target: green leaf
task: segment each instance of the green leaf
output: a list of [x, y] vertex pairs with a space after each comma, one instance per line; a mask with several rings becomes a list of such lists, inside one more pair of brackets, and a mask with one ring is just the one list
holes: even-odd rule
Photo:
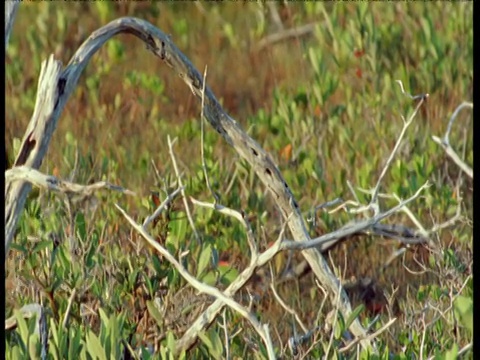
[[222, 284], [229, 286], [238, 276], [239, 274], [238, 270], [228, 265], [227, 266], [223, 265], [222, 265], [218, 267], [219, 272], [220, 270]]
[[[11, 351], [11, 352], [8, 351], [8, 348], [6, 353], [7, 357], [5, 358], [14, 360], [18, 359], [21, 359], [26, 357], [24, 351], [23, 352], [20, 346], [14, 346]], [[9, 354], [10, 353], [10, 357]]]
[[[143, 359], [147, 360], [153, 358], [148, 350], [148, 349], [143, 346], [141, 348], [141, 359]], [[162, 347], [160, 352], [162, 353], [163, 348]]]
[[161, 263], [161, 262], [159, 258], [155, 253], [151, 258], [153, 267], [157, 274], [158, 275], [164, 274], [163, 273]]
[[176, 212], [175, 215], [175, 219], [169, 223], [170, 232], [167, 236], [166, 245], [173, 245], [174, 249], [178, 250], [181, 244], [185, 242], [186, 233], [188, 225], [188, 221], [184, 212]]
[[86, 242], [85, 241], [87, 237], [86, 222], [83, 213], [79, 212], [78, 212], [75, 218], [75, 225], [76, 231], [79, 237], [82, 242]]
[[467, 297], [460, 295], [454, 300], [454, 308], [457, 315], [462, 325], [466, 328], [473, 334], [473, 301], [471, 297]]
[[170, 356], [168, 357], [173, 358], [172, 355], [175, 351], [176, 341], [173, 332], [169, 331], [166, 336], [166, 341], [167, 347], [170, 353]]
[[211, 340], [206, 334], [204, 331], [200, 331], [202, 332], [199, 332], [199, 336], [203, 343], [209, 348], [213, 347], [213, 344]]
[[212, 257], [211, 255], [212, 265], [215, 269], [216, 268], [218, 267], [219, 259], [219, 254], [217, 249], [216, 248], [212, 248]]
[[75, 136], [71, 133], [73, 132], [68, 131], [65, 136], [66, 143], [69, 145], [76, 145], [76, 141]]
[[178, 360], [185, 360], [187, 359], [186, 355], [186, 351], [184, 349], [178, 356]]
[[212, 286], [213, 286], [217, 283], [218, 275], [219, 274], [214, 271], [208, 271], [203, 277], [202, 275], [201, 281], [206, 284]]
[[416, 295], [417, 301], [421, 302], [425, 301], [424, 300], [428, 295], [429, 291], [429, 287], [424, 285], [420, 285]]
[[40, 346], [39, 335], [35, 334], [32, 334], [29, 339], [28, 344], [29, 359], [37, 359], [39, 358], [40, 350]]
[[205, 245], [200, 254], [197, 271], [197, 277], [201, 277], [200, 276], [204, 271], [210, 262], [211, 257], [212, 253], [212, 248], [210, 244], [206, 244], [208, 245]]
[[49, 247], [52, 243], [50, 240], [43, 240], [45, 241], [41, 241], [37, 243], [36, 243], [32, 251], [33, 254], [41, 251]]
[[319, 73], [319, 60], [321, 61], [321, 59], [322, 58], [318, 59], [317, 54], [314, 49], [315, 48], [310, 47], [308, 51], [308, 54], [310, 62], [313, 67], [315, 75]]
[[150, 301], [150, 300], [146, 302], [148, 311], [149, 313], [155, 320], [159, 326], [163, 326], [164, 322], [164, 319], [162, 315], [158, 309], [154, 301]]
[[108, 323], [109, 318], [105, 311], [101, 308], [99, 308], [99, 314], [102, 322], [104, 323]]
[[212, 329], [209, 332], [209, 336], [211, 337], [214, 350], [213, 354], [215, 357], [220, 359], [224, 357], [222, 355], [223, 351], [223, 342], [219, 335], [219, 334], [216, 330]]
[[346, 323], [345, 324], [345, 328], [348, 329], [353, 322], [360, 314], [360, 313], [364, 311], [365, 307], [365, 305], [363, 304], [361, 304], [355, 308], [347, 319]]
[[345, 324], [345, 320], [341, 312], [338, 312], [337, 315], [337, 321], [335, 329], [335, 337], [336, 339], [340, 339], [343, 333], [346, 329]]
[[455, 343], [450, 350], [446, 351], [445, 354], [444, 360], [456, 360], [458, 355], [458, 344]]
[[69, 359], [73, 359], [78, 356], [78, 355], [82, 350], [81, 336], [81, 332], [77, 330], [75, 330], [71, 328], [70, 333], [70, 339], [68, 351], [69, 356], [68, 357]]
[[164, 346], [162, 346], [160, 350], [160, 358], [163, 359], [170, 359], [171, 354], [168, 348]]
[[19, 334], [22, 341], [22, 345], [25, 346], [27, 345], [29, 336], [30, 335], [28, 327], [27, 322], [24, 318], [22, 312], [15, 310], [14, 313], [17, 320], [17, 331]]
[[63, 329], [60, 331], [58, 330], [57, 325], [53, 317], [50, 321], [50, 330], [54, 341], [50, 340], [49, 349], [50, 354], [56, 359], [61, 359], [63, 354], [65, 354], [66, 350], [66, 339], [67, 337]]
[[[80, 360], [90, 360], [89, 356], [88, 358], [87, 356], [88, 352], [87, 351], [86, 345], [84, 346], [81, 347], [80, 355], [79, 353]], [[83, 341], [82, 339], [82, 345], [86, 344], [85, 343], [84, 339]]]
[[109, 338], [110, 346], [110, 350], [108, 354], [111, 359], [116, 359], [120, 358], [121, 342], [120, 331], [123, 326], [124, 325], [120, 323], [119, 318], [121, 315], [112, 314], [108, 323]]
[[102, 22], [102, 23], [106, 23], [108, 19], [112, 14], [112, 9], [111, 4], [102, 2], [95, 2], [96, 8], [96, 10], [99, 15]]
[[[207, 347], [208, 348], [210, 357], [214, 358], [215, 359], [221, 359], [223, 350], [222, 346], [220, 341], [220, 349], [218, 346], [218, 334], [214, 333], [216, 332], [209, 331], [208, 334], [202, 331], [203, 332], [199, 332], [199, 336], [202, 341]], [[216, 335], [217, 336], [213, 335], [212, 334], [216, 334]], [[221, 350], [220, 352], [218, 351]]]
[[223, 28], [225, 35], [229, 40], [231, 45], [235, 48], [237, 44], [235, 33], [235, 32], [233, 29], [232, 24], [225, 22]]
[[86, 341], [87, 351], [91, 356], [94, 360], [107, 360], [106, 353], [105, 355], [105, 350], [102, 345], [99, 339], [93, 332], [94, 331], [89, 330], [87, 334]]

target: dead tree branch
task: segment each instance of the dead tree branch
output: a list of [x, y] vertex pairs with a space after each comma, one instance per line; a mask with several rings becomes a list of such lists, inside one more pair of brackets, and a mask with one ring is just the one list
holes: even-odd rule
[[[412, 123], [417, 113], [424, 102], [428, 98], [429, 94], [420, 95], [414, 96], [407, 94], [410, 98], [415, 99], [419, 96], [420, 100], [415, 109], [406, 122], [402, 117], [404, 121], [404, 125], [399, 136], [398, 135], [397, 141], [378, 179], [372, 195], [371, 201], [369, 206], [373, 207], [375, 214], [378, 214], [379, 210], [378, 201], [378, 195], [381, 183], [389, 168], [403, 140], [405, 134], [408, 128]], [[404, 90], [402, 82], [398, 79], [397, 81], [401, 87], [402, 93], [406, 94]]]
[[105, 188], [111, 190], [120, 192], [129, 195], [135, 195], [135, 193], [129, 190], [113, 184], [103, 181], [88, 185], [81, 185], [62, 180], [50, 175], [46, 175], [34, 169], [23, 166], [19, 166], [8, 170], [5, 173], [5, 179], [7, 183], [18, 181], [25, 181], [40, 188], [62, 193], [69, 195], [75, 195], [83, 197], [87, 197], [92, 196], [95, 191]]
[[[22, 142], [21, 148], [15, 162], [15, 166], [23, 165], [38, 169], [46, 152], [52, 135], [66, 102], [76, 86], [79, 78], [91, 58], [107, 40], [120, 33], [132, 34], [146, 43], [148, 49], [174, 70], [187, 85], [196, 97], [201, 101], [203, 85], [203, 78], [188, 59], [174, 44], [168, 36], [151, 24], [141, 19], [126, 17], [113, 21], [96, 31], [83, 43], [65, 68], [52, 56], [43, 63], [38, 88], [35, 110]], [[205, 86], [204, 115], [211, 125], [251, 166], [272, 195], [286, 222], [295, 241], [302, 242], [310, 241], [310, 237], [298, 205], [289, 187], [269, 155], [261, 146], [244, 132], [233, 118], [225, 112], [209, 87]], [[345, 318], [352, 312], [350, 302], [343, 288], [318, 249], [305, 249], [302, 253], [322, 285], [326, 288], [333, 299], [339, 298], [339, 308]], [[29, 184], [23, 181], [8, 184], [5, 190], [6, 205], [5, 222], [5, 254], [8, 254], [8, 249], [14, 235], [19, 216], [24, 206], [26, 197], [31, 188]], [[357, 319], [349, 328], [356, 337], [365, 338], [365, 330]], [[190, 347], [197, 338], [185, 336], [177, 343], [184, 348]], [[370, 341], [364, 339], [361, 344], [365, 348], [370, 347]]]
[[260, 323], [254, 315], [248, 310], [235, 301], [228, 295], [227, 295], [216, 288], [203, 283], [190, 274], [181, 263], [181, 261], [177, 260], [171, 253], [155, 241], [145, 229], [144, 227], [136, 223], [120, 206], [116, 205], [117, 207], [135, 230], [140, 233], [149, 244], [153, 247], [177, 269], [181, 276], [185, 278], [186, 281], [198, 291], [212, 296], [221, 301], [237, 312], [249, 321], [260, 336], [264, 342], [268, 352], [269, 359], [275, 359], [275, 353], [269, 331], [268, 325]]

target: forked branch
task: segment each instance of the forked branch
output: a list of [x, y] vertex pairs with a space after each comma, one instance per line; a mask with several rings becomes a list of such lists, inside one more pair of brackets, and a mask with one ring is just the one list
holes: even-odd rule
[[[91, 58], [107, 40], [120, 33], [132, 34], [144, 41], [151, 52], [162, 60], [177, 73], [188, 86], [200, 102], [202, 96], [203, 78], [188, 59], [173, 43], [170, 38], [152, 24], [137, 18], [126, 17], [115, 20], [96, 31], [83, 43], [65, 68], [52, 56], [43, 63], [38, 88], [36, 106], [14, 166], [24, 165], [38, 169], [43, 159], [59, 117], [70, 95], [76, 86], [79, 78]], [[234, 119], [229, 116], [220, 105], [210, 88], [206, 86], [204, 92], [204, 103], [203, 114], [211, 125], [253, 168], [257, 175], [268, 189], [287, 223], [293, 239], [300, 242], [309, 241], [310, 238], [298, 205], [292, 193], [277, 167], [263, 148], [243, 131]], [[352, 311], [349, 299], [319, 250], [312, 248], [301, 251], [321, 284], [326, 288], [333, 299], [339, 299], [339, 309], [347, 319]], [[7, 253], [30, 187], [27, 183], [19, 181], [6, 187], [6, 208], [5, 253]], [[365, 337], [365, 330], [357, 319], [349, 326], [353, 334], [363, 339], [362, 346], [366, 348], [370, 346], [370, 342]], [[196, 339], [186, 337], [181, 345], [189, 347]]]
[[453, 123], [461, 110], [465, 108], [473, 109], [473, 103], [468, 102], [464, 102], [458, 106], [452, 115], [449, 121], [448, 125], [447, 130], [443, 138], [440, 138], [436, 136], [432, 136], [433, 141], [442, 146], [446, 153], [460, 168], [463, 171], [471, 178], [473, 179], [473, 169], [461, 159], [459, 155], [455, 151], [451, 145], [449, 140], [449, 136], [452, 128]]
[[191, 285], [200, 292], [210, 295], [221, 301], [237, 312], [249, 321], [260, 336], [264, 342], [270, 359], [275, 359], [275, 354], [271, 338], [270, 337], [268, 326], [261, 324], [253, 314], [230, 297], [216, 288], [203, 283], [190, 274], [184, 266], [167, 250], [155, 241], [155, 239], [148, 234], [144, 227], [136, 223], [123, 209], [116, 205], [123, 215], [128, 221], [133, 228], [143, 236], [145, 240], [173, 265], [184, 279]]

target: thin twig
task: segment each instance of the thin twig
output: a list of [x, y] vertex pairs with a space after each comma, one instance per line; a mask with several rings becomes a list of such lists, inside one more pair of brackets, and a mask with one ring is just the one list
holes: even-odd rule
[[134, 229], [153, 247], [168, 261], [172, 264], [182, 277], [193, 287], [200, 292], [214, 297], [220, 300], [241, 315], [250, 322], [256, 331], [260, 336], [264, 342], [270, 359], [275, 359], [275, 354], [272, 342], [269, 334], [268, 327], [261, 324], [250, 312], [227, 295], [216, 288], [201, 282], [188, 272], [182, 264], [174, 256], [151, 237], [143, 227], [135, 222], [119, 205], [115, 204], [116, 206]]
[[225, 358], [226, 360], [230, 360], [230, 341], [228, 333], [227, 319], [226, 316], [226, 308], [224, 308], [223, 313], [222, 320], [223, 320], [221, 325], [220, 325], [224, 332], [224, 339], [225, 347], [224, 345], [225, 353]]
[[404, 125], [402, 129], [395, 145], [378, 179], [376, 186], [375, 186], [369, 206], [373, 206], [376, 214], [379, 212], [378, 203], [378, 194], [380, 187], [380, 185], [398, 150], [400, 146], [406, 131], [413, 121], [416, 115], [420, 108], [428, 97], [430, 94], [425, 94], [414, 96], [406, 93], [403, 88], [403, 83], [399, 80], [397, 80], [401, 88], [403, 94], [405, 94], [413, 99], [421, 98], [417, 105], [415, 109], [407, 121], [404, 121]]
[[341, 198], [336, 198], [336, 199], [322, 203], [322, 204], [316, 206], [310, 210], [309, 211], [309, 215], [306, 220], [307, 222], [311, 223], [315, 228], [316, 224], [316, 215], [319, 210], [323, 210], [328, 207], [334, 206], [343, 201]]
[[423, 352], [425, 347], [425, 343], [426, 333], [427, 328], [425, 322], [425, 313], [423, 313], [422, 316], [422, 321], [421, 319], [423, 329], [422, 334], [419, 352], [419, 359], [422, 360], [423, 360], [424, 356]]
[[284, 28], [280, 15], [277, 9], [277, 3], [273, 2], [266, 2], [266, 6], [267, 5], [273, 22], [278, 29], [279, 30], [283, 30]]
[[[275, 298], [282, 307], [289, 313], [293, 315], [295, 319], [302, 329], [304, 333], [308, 333], [308, 329], [300, 318], [300, 317], [297, 312], [286, 304], [280, 296], [276, 290], [273, 280], [271, 282], [270, 284], [270, 288]], [[272, 279], [273, 279], [273, 274], [272, 275]]]
[[321, 329], [318, 326], [313, 329], [308, 331], [306, 331], [304, 335], [299, 337], [290, 337], [288, 341], [288, 345], [293, 356], [295, 357], [298, 353], [298, 346], [303, 344], [307, 341], [319, 330]]
[[306, 242], [295, 242], [297, 241], [284, 240], [281, 245], [281, 249], [305, 249], [313, 247], [319, 247], [322, 251], [332, 245], [331, 243], [345, 237], [365, 230], [369, 228], [380, 221], [397, 212], [407, 204], [418, 198], [421, 192], [425, 189], [430, 186], [428, 181], [418, 189], [415, 194], [400, 203], [392, 208], [371, 218], [350, 224], [348, 224], [340, 229], [318, 237]]
[[155, 220], [164, 210], [173, 200], [177, 195], [180, 192], [185, 188], [181, 186], [171, 193], [167, 195], [166, 199], [159, 205], [153, 214], [146, 218], [143, 224], [143, 227], [147, 227], [149, 223]]
[[[391, 326], [397, 319], [398, 318], [392, 318], [383, 326], [380, 329], [373, 333], [367, 336], [370, 340], [374, 339], [377, 337]], [[339, 353], [343, 353], [349, 350], [354, 346], [357, 345], [360, 340], [361, 339], [355, 339], [343, 348], [339, 349]]]
[[200, 116], [201, 126], [201, 157], [202, 167], [204, 174], [207, 187], [215, 201], [215, 204], [219, 202], [218, 196], [216, 194], [213, 190], [210, 183], [207, 171], [207, 167], [206, 165], [204, 151], [205, 151], [204, 146], [205, 148], [204, 142], [205, 132], [204, 128], [205, 118], [204, 114], [205, 100], [205, 91], [207, 72], [207, 66], [205, 66], [204, 74], [203, 79], [203, 84], [201, 98], [201, 112]]
[[74, 288], [69, 298], [67, 306], [62, 323], [62, 328], [65, 330], [67, 330], [67, 326], [71, 311], [72, 306], [77, 292], [76, 288]]
[[217, 211], [222, 214], [233, 217], [239, 221], [245, 228], [247, 237], [247, 241], [249, 245], [251, 254], [251, 262], [258, 257], [258, 249], [257, 242], [254, 236], [253, 231], [249, 222], [247, 218], [244, 213], [241, 213], [233, 209], [229, 208], [217, 203], [210, 203], [199, 201], [192, 197], [189, 197], [193, 204], [203, 207], [209, 208]]
[[175, 155], [173, 151], [173, 146], [176, 141], [176, 137], [172, 142], [169, 135], [167, 135], [167, 140], [169, 148], [169, 151], [172, 162], [177, 179], [179, 186], [181, 189], [182, 196], [188, 220], [193, 231], [197, 241], [200, 242], [200, 236], [197, 230], [191, 214], [185, 191], [185, 190], [177, 164]]

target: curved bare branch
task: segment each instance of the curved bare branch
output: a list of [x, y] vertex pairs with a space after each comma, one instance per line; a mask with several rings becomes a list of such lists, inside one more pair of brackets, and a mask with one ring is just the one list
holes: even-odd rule
[[[15, 162], [15, 166], [24, 165], [34, 168], [39, 167], [46, 152], [52, 134], [66, 102], [77, 84], [79, 77], [91, 58], [106, 41], [120, 33], [128, 33], [136, 36], [146, 43], [147, 48], [172, 68], [188, 86], [200, 102], [202, 97], [203, 78], [188, 59], [173, 43], [170, 38], [152, 24], [138, 18], [126, 17], [113, 21], [96, 31], [82, 44], [66, 67], [62, 70], [62, 65], [51, 56], [42, 66], [35, 110], [23, 140], [19, 154]], [[292, 236], [295, 241], [309, 241], [310, 238], [298, 205], [288, 185], [266, 151], [243, 131], [234, 119], [225, 112], [208, 86], [205, 86], [203, 114], [213, 127], [252, 167], [273, 197], [289, 227]], [[340, 299], [339, 309], [347, 319], [351, 311], [350, 302], [338, 279], [334, 275], [321, 253], [316, 249], [304, 249], [302, 253], [320, 282], [329, 292], [333, 299]], [[30, 186], [24, 182], [17, 182], [6, 187], [6, 208], [5, 253], [7, 253], [18, 220], [18, 216], [23, 208]], [[352, 323], [350, 329], [354, 335], [364, 339], [365, 331], [358, 320]], [[187, 332], [178, 343], [182, 348], [189, 347], [197, 339]], [[370, 340], [362, 340], [362, 347], [370, 347]], [[210, 324], [204, 319], [197, 319], [204, 326]]]

